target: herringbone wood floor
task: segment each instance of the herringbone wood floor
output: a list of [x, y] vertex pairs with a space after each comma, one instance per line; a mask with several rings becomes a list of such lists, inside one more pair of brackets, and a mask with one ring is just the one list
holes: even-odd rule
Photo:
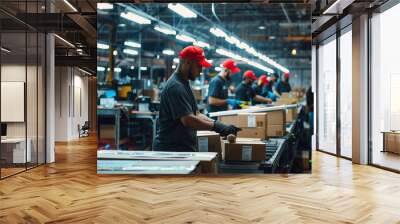
[[96, 143], [94, 138], [88, 138], [67, 144], [57, 144], [57, 163], [43, 166], [4, 180], [0, 182], [0, 223], [175, 223], [308, 223], [400, 223], [400, 175], [368, 166], [351, 165], [351, 162], [318, 152], [314, 152], [313, 173], [297, 175], [236, 175], [213, 177], [156, 177], [134, 176], [96, 176]]

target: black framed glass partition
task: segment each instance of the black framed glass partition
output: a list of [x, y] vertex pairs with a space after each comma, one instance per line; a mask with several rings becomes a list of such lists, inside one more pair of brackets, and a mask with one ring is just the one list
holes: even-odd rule
[[340, 156], [348, 158], [352, 158], [352, 26], [350, 25], [341, 31], [341, 34], [339, 39], [340, 43], [339, 55], [340, 71], [339, 90], [340, 88], [339, 96], [340, 108], [339, 106], [340, 116]]
[[1, 54], [0, 59], [1, 103], [0, 107], [1, 113], [0, 117], [1, 123], [0, 166], [0, 179], [4, 178], [37, 166], [41, 164], [45, 163], [45, 61], [46, 57], [45, 48], [46, 41], [45, 34], [23, 22], [27, 20], [28, 13], [41, 13], [44, 9], [45, 1], [2, 1], [0, 4], [0, 40]]
[[322, 151], [348, 159], [352, 159], [352, 27], [351, 23], [341, 29], [335, 30], [334, 34], [319, 42], [317, 49], [317, 127], [317, 150]]
[[318, 56], [318, 65], [317, 80], [318, 84], [317, 95], [318, 100], [317, 105], [318, 116], [317, 123], [318, 127], [317, 140], [317, 149], [323, 151], [334, 154], [336, 154], [337, 143], [337, 139], [336, 135], [337, 131], [336, 126], [336, 99], [337, 95], [336, 86], [336, 35], [334, 35], [323, 42], [319, 44], [317, 52]]
[[383, 6], [384, 10], [379, 10], [370, 17], [371, 28], [370, 33], [371, 37], [370, 48], [371, 64], [370, 87], [371, 92], [370, 99], [370, 135], [371, 147], [370, 151], [372, 164], [381, 167], [393, 170], [400, 171], [400, 101], [398, 96], [400, 95], [400, 66], [398, 53], [400, 52], [400, 45], [398, 41], [400, 37], [400, 33], [397, 28], [400, 20], [400, 3], [390, 7]]

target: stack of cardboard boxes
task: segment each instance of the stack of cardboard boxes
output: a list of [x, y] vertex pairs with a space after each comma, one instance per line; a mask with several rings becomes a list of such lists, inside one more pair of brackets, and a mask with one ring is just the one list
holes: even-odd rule
[[[296, 104], [299, 102], [299, 98], [291, 96], [289, 93], [282, 93], [281, 97], [277, 100], [275, 104], [278, 105], [285, 105]], [[289, 123], [294, 121], [297, 117], [297, 112], [298, 114], [297, 108], [286, 109], [286, 122], [288, 122]]]

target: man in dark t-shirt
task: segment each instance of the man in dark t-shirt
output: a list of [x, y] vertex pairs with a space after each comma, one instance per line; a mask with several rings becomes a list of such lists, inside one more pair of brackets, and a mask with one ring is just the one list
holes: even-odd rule
[[263, 97], [259, 95], [258, 96], [256, 92], [252, 87], [252, 83], [257, 80], [257, 78], [253, 71], [249, 70], [245, 72], [243, 76], [243, 80], [239, 85], [236, 90], [235, 95], [237, 100], [243, 101], [250, 102], [254, 100], [261, 103], [272, 103], [272, 101], [268, 98]]
[[208, 107], [207, 109], [209, 113], [213, 112], [224, 111], [228, 109], [228, 105], [230, 105], [234, 108], [240, 104], [237, 100], [232, 99], [228, 99], [228, 83], [231, 79], [231, 76], [241, 71], [237, 66], [234, 60], [228, 59], [222, 63], [223, 70], [216, 76], [211, 80], [209, 84], [208, 97]]
[[289, 83], [289, 79], [290, 75], [289, 73], [284, 73], [283, 77], [282, 78], [276, 85], [276, 91], [280, 94], [278, 95], [282, 95], [282, 93], [291, 92], [291, 87]]
[[194, 80], [199, 77], [203, 67], [209, 67], [212, 65], [206, 60], [202, 48], [190, 46], [183, 49], [179, 54], [180, 60], [177, 70], [171, 76], [166, 83], [160, 95], [159, 129], [158, 129], [154, 144], [154, 150], [163, 151], [196, 151], [196, 130], [212, 130], [224, 136], [231, 134], [236, 134], [240, 129], [232, 125], [226, 125], [218, 121], [212, 120], [198, 112], [197, 105], [192, 90], [189, 84], [189, 80]]

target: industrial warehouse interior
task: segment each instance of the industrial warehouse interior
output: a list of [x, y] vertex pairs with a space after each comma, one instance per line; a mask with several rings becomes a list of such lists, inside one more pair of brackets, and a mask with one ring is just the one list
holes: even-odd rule
[[305, 223], [399, 223], [400, 153], [400, 107], [396, 95], [400, 93], [400, 69], [395, 54], [400, 51], [400, 32], [395, 28], [400, 18], [400, 3], [396, 0], [291, 0], [204, 2], [101, 1], [91, 0], [1, 0], [0, 5], [0, 114], [1, 132], [0, 157], [0, 223]]

